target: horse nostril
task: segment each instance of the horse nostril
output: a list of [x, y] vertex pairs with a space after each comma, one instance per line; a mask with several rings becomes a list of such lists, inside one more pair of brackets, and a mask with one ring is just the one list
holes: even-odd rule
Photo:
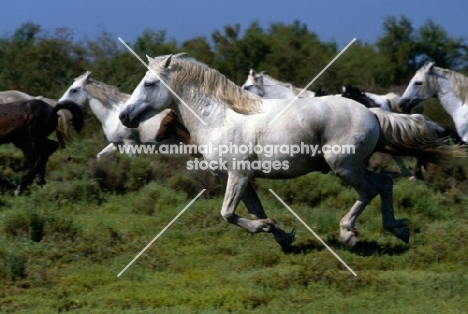
[[123, 121], [127, 120], [127, 116], [126, 114], [122, 112], [122, 113], [119, 114], [119, 117], [120, 121], [124, 122]]

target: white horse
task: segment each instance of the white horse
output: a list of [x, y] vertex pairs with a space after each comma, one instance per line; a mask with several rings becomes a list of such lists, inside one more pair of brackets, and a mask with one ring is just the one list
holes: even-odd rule
[[[57, 128], [56, 130], [58, 142], [60, 143], [61, 147], [65, 147], [65, 144], [73, 141], [73, 139], [70, 131], [72, 127], [73, 123], [73, 116], [72, 112], [66, 109], [62, 109], [57, 112], [59, 116]], [[41, 96], [32, 96], [26, 93], [20, 91], [14, 90], [10, 90], [6, 91], [0, 91], [0, 104], [4, 104], [11, 103], [17, 101], [23, 101], [35, 99], [39, 99], [49, 104], [50, 106], [54, 107], [58, 104], [57, 100], [52, 99]]]
[[160, 126], [162, 118], [170, 112], [170, 110], [161, 113], [146, 121], [134, 129], [123, 126], [118, 118], [118, 116], [126, 101], [130, 96], [129, 94], [121, 93], [116, 87], [105, 84], [91, 78], [91, 72], [88, 72], [76, 78], [71, 86], [67, 90], [59, 100], [59, 102], [66, 100], [72, 101], [81, 106], [88, 105], [101, 123], [103, 131], [110, 144], [97, 154], [97, 158], [99, 159], [118, 150], [118, 146], [123, 144], [127, 145], [131, 145], [143, 143], [151, 143], [158, 147], [162, 144], [170, 145], [179, 143], [181, 140], [175, 135], [161, 143], [157, 143], [156, 138], [156, 134]]
[[[464, 156], [465, 152], [457, 146], [449, 146], [439, 141], [427, 126], [422, 116], [394, 114], [377, 109], [370, 110], [354, 101], [341, 97], [330, 96], [298, 99], [273, 123], [269, 124], [287, 104], [288, 100], [265, 100], [243, 90], [217, 71], [193, 59], [164, 56], [152, 59], [148, 57], [150, 68], [127, 102], [119, 117], [125, 126], [134, 127], [156, 114], [170, 107], [175, 110], [197, 145], [211, 146], [218, 149], [205, 151], [203, 155], [216, 174], [228, 180], [221, 213], [224, 219], [253, 233], [262, 232], [272, 233], [276, 241], [284, 248], [289, 248], [295, 234], [282, 231], [273, 219], [268, 218], [253, 187], [249, 182], [249, 178], [258, 177], [274, 179], [285, 179], [297, 177], [313, 171], [333, 172], [357, 191], [359, 198], [340, 222], [340, 236], [343, 242], [351, 247], [357, 241], [356, 220], [370, 201], [379, 194], [382, 202], [383, 227], [405, 242], [409, 242], [409, 230], [405, 222], [394, 218], [392, 190], [393, 184], [389, 176], [367, 170], [364, 165], [367, 158], [378, 148], [385, 152], [385, 148], [402, 153], [423, 153], [428, 160], [435, 161], [440, 159]], [[241, 199], [255, 220], [244, 219], [234, 213]], [[343, 144], [354, 148], [354, 152], [329, 150], [330, 146], [341, 148]], [[320, 148], [322, 152], [316, 154], [304, 151], [307, 145]], [[301, 146], [302, 153], [291, 154], [292, 149]], [[180, 98], [176, 98], [166, 86], [170, 87]], [[227, 153], [220, 158], [221, 149]]]
[[466, 143], [468, 143], [468, 78], [459, 73], [450, 70], [444, 69], [434, 66], [434, 62], [426, 64], [417, 71], [407, 87], [398, 104], [402, 111], [409, 112], [425, 100], [434, 97], [438, 99], [445, 110], [452, 118], [459, 136]]
[[[349, 85], [341, 87], [343, 92], [340, 96], [355, 100], [368, 108], [380, 108], [384, 110], [400, 113], [402, 112], [398, 105], [398, 101], [402, 98], [396, 93], [389, 93], [385, 95], [379, 95], [362, 91], [356, 87]], [[450, 136], [455, 140], [459, 140], [458, 136], [449, 128], [444, 128], [426, 117], [426, 121], [428, 125], [441, 140]], [[401, 173], [405, 176], [411, 176], [411, 174], [404, 164], [400, 156], [392, 156], [399, 167]], [[419, 179], [423, 180], [424, 176], [421, 168], [426, 166], [422, 160], [418, 159], [415, 168], [414, 176]]]
[[[243, 89], [253, 93], [265, 99], [292, 99], [298, 95], [302, 90], [302, 89], [296, 87], [289, 83], [285, 83], [277, 80], [268, 75], [264, 74], [264, 72], [256, 73], [252, 68], [249, 72], [248, 77], [245, 83], [241, 86]], [[305, 90], [298, 98], [315, 97], [315, 93], [311, 91]]]

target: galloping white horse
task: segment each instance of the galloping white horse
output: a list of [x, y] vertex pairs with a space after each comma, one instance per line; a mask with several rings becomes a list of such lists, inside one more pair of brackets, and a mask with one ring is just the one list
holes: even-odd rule
[[[256, 73], [252, 68], [249, 72], [248, 77], [245, 83], [241, 86], [243, 89], [253, 93], [265, 99], [292, 99], [300, 93], [302, 89], [296, 87], [289, 83], [285, 83], [277, 80], [268, 75], [264, 74], [264, 72]], [[311, 91], [305, 90], [298, 98], [315, 97], [315, 93]]]
[[[407, 115], [395, 114], [376, 109], [370, 110], [354, 101], [341, 97], [330, 96], [298, 99], [271, 124], [270, 123], [290, 101], [281, 99], [265, 100], [243, 90], [218, 72], [193, 59], [164, 56], [149, 59], [150, 68], [127, 102], [119, 117], [124, 125], [133, 127], [169, 107], [175, 110], [196, 144], [210, 146], [220, 149], [206, 150], [203, 154], [215, 173], [228, 180], [221, 213], [224, 219], [253, 233], [262, 232], [272, 233], [276, 241], [285, 249], [292, 243], [294, 235], [281, 230], [273, 219], [268, 218], [253, 187], [249, 182], [249, 178], [258, 177], [274, 179], [285, 179], [297, 177], [313, 171], [333, 172], [357, 191], [359, 198], [340, 222], [340, 238], [351, 247], [357, 241], [356, 220], [370, 201], [380, 194], [382, 205], [383, 227], [405, 242], [409, 242], [409, 230], [405, 222], [394, 218], [392, 190], [392, 179], [386, 175], [370, 171], [364, 167], [365, 160], [377, 149], [399, 151], [401, 155], [423, 153], [428, 160], [435, 161], [445, 158], [464, 156], [464, 152], [457, 146], [449, 146], [439, 141], [427, 126], [424, 118], [420, 115]], [[255, 220], [244, 219], [234, 213], [241, 199]], [[321, 153], [314, 154], [304, 150], [307, 145], [321, 148]], [[303, 153], [292, 154], [292, 149], [300, 146]], [[343, 151], [343, 145], [350, 145], [355, 151]], [[331, 147], [341, 147], [340, 151], [325, 149]], [[165, 84], [171, 88], [180, 98], [176, 98]], [[221, 148], [226, 155], [221, 156]]]
[[162, 144], [178, 144], [181, 140], [175, 135], [161, 143], [156, 143], [156, 134], [160, 126], [162, 118], [171, 110], [165, 111], [142, 123], [138, 128], [134, 129], [124, 127], [119, 120], [118, 116], [126, 101], [130, 96], [129, 94], [121, 93], [117, 88], [95, 80], [90, 77], [91, 73], [89, 71], [84, 74], [76, 78], [73, 83], [59, 100], [60, 103], [65, 100], [69, 100], [74, 102], [81, 106], [89, 105], [92, 111], [101, 123], [105, 137], [111, 143], [96, 155], [98, 159], [117, 151], [118, 145], [123, 144], [129, 145], [141, 143], [151, 143], [159, 146]]
[[468, 143], [468, 78], [459, 73], [450, 70], [444, 69], [434, 66], [434, 62], [426, 64], [417, 71], [407, 87], [398, 104], [404, 112], [409, 112], [424, 101], [432, 97], [436, 97], [446, 111], [452, 118], [459, 136], [466, 143]]

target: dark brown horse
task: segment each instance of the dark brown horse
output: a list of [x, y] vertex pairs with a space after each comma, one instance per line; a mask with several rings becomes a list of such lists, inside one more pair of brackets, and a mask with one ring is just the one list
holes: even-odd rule
[[0, 144], [12, 143], [22, 151], [28, 163], [28, 171], [21, 179], [20, 183], [16, 186], [15, 195], [19, 195], [36, 175], [37, 177], [37, 184], [41, 185], [45, 184], [45, 170], [48, 159], [55, 151], [58, 147], [58, 142], [46, 138], [56, 129], [58, 122], [58, 116], [57, 112], [62, 109], [66, 109], [71, 111], [73, 115], [73, 126], [78, 131], [83, 127], [83, 114], [80, 107], [72, 102], [59, 103], [56, 107], [52, 107], [44, 101], [37, 99], [32, 100], [21, 101], [4, 104], [0, 104]]

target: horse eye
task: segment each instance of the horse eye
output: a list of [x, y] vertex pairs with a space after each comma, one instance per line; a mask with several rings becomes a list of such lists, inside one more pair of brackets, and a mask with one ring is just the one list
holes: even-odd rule
[[155, 87], [157, 84], [157, 82], [145, 82], [144, 85], [144, 87], [149, 88]]
[[69, 91], [72, 93], [77, 93], [79, 90], [79, 88], [74, 88]]
[[414, 85], [421, 86], [422, 84], [422, 82], [420, 81], [418, 81], [414, 83]]

